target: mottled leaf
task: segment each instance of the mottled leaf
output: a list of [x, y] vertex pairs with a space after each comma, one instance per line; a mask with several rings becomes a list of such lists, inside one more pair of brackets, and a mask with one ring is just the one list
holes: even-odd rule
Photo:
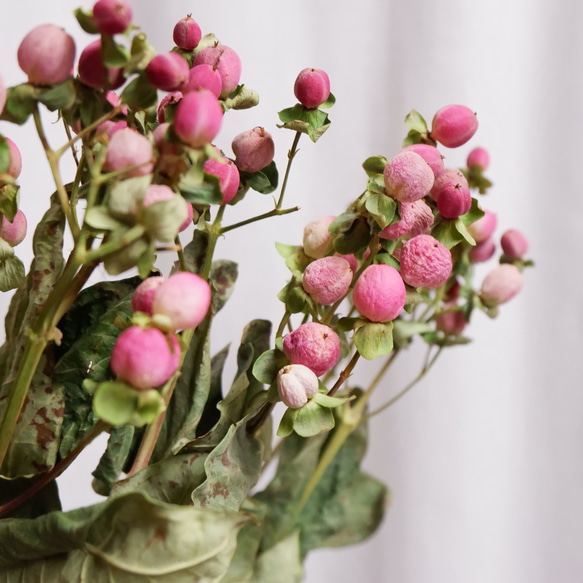
[[112, 427], [106, 449], [100, 459], [98, 466], [92, 473], [94, 477], [92, 484], [94, 491], [99, 494], [105, 496], [109, 496], [112, 486], [118, 479], [122, 471], [130, 452], [133, 442], [136, 429], [132, 426]]

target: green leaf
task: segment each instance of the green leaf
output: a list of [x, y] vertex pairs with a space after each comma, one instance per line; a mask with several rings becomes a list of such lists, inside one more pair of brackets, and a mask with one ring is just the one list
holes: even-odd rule
[[488, 189], [494, 184], [484, 175], [484, 171], [480, 165], [476, 164], [468, 168], [462, 170], [468, 182], [469, 187], [472, 189], [478, 189], [479, 194], [487, 194]]
[[62, 109], [66, 109], [73, 106], [76, 100], [76, 87], [74, 79], [70, 78], [60, 84], [52, 86], [51, 88], [41, 91], [38, 97], [39, 101], [45, 105], [50, 111], [54, 111]]
[[149, 175], [134, 177], [115, 182], [109, 189], [106, 195], [107, 207], [114, 216], [123, 217], [136, 215], [144, 198], [147, 190], [151, 183], [152, 175], [148, 174]]
[[255, 91], [243, 85], [239, 85], [235, 91], [223, 101], [225, 110], [232, 109], [236, 110], [249, 109], [259, 104], [259, 94]]
[[15, 184], [4, 184], [0, 189], [0, 211], [9, 221], [13, 221], [18, 209], [18, 205], [20, 186]]
[[403, 349], [408, 347], [413, 337], [418, 334], [424, 334], [433, 330], [433, 326], [428, 323], [417, 321], [399, 319], [393, 320], [393, 337], [395, 346], [399, 349]]
[[387, 160], [386, 157], [380, 155], [367, 158], [362, 166], [366, 173], [369, 177], [374, 175], [383, 174], [385, 168], [387, 164]]
[[213, 292], [212, 299], [212, 310], [214, 315], [220, 311], [231, 296], [234, 290], [234, 286], [238, 275], [238, 264], [229, 260], [217, 260], [212, 263], [210, 279]]
[[11, 151], [7, 141], [4, 137], [0, 135], [0, 174], [4, 174], [7, 173], [10, 166], [11, 158]]
[[293, 433], [294, 427], [294, 423], [297, 411], [297, 409], [288, 408], [285, 412], [281, 419], [276, 433], [278, 437], [284, 438], [288, 436]]
[[134, 73], [139, 72], [145, 68], [156, 54], [155, 50], [147, 41], [145, 33], [138, 33], [133, 36], [130, 51], [130, 58], [124, 67], [124, 74], [126, 77]]
[[404, 147], [415, 144], [424, 143], [424, 136], [416, 130], [410, 130], [405, 138], [402, 143], [402, 147]]
[[309, 109], [300, 104], [297, 104], [293, 107], [285, 109], [279, 112], [278, 115], [283, 124], [277, 126], [280, 127], [307, 134], [314, 143], [323, 135], [330, 125], [330, 121], [327, 114], [319, 109]]
[[294, 246], [276, 242], [275, 245], [279, 255], [285, 259], [286, 265], [291, 272], [300, 277], [307, 266], [312, 260], [304, 253], [303, 246]]
[[157, 91], [149, 82], [145, 74], [146, 73], [141, 73], [126, 86], [122, 92], [121, 97], [122, 101], [135, 110], [144, 110], [156, 105], [157, 99]]
[[365, 358], [369, 360], [390, 354], [393, 348], [393, 322], [381, 323], [375, 323], [371, 322], [360, 327], [356, 330], [354, 338], [355, 345], [359, 353]]
[[457, 244], [465, 240], [465, 237], [461, 234], [456, 225], [457, 219], [444, 219], [432, 228], [431, 235], [449, 249], [453, 248]]
[[299, 583], [303, 580], [305, 575], [300, 556], [300, 552], [299, 531], [295, 531], [258, 556], [256, 570], [251, 580], [254, 583], [286, 583]]
[[394, 200], [385, 194], [373, 193], [367, 197], [365, 204], [366, 209], [375, 220], [381, 230], [391, 224], [396, 212], [396, 204]]
[[98, 30], [95, 25], [93, 18], [92, 11], [85, 11], [81, 8], [77, 8], [74, 12], [74, 15], [82, 29], [86, 32], [90, 34], [98, 34]]
[[117, 44], [114, 40], [113, 36], [105, 35], [101, 35], [101, 52], [103, 63], [106, 68], [120, 68], [125, 66], [130, 60], [130, 54], [124, 46]]
[[[104, 267], [108, 274], [113, 275], [118, 275], [137, 266], [141, 276], [145, 277], [150, 270], [154, 259], [155, 259], [154, 244], [148, 237], [145, 236], [124, 246], [118, 251], [105, 256], [103, 263]], [[117, 241], [123, 244], [125, 235], [128, 229], [123, 228], [111, 232], [106, 238], [107, 241]]]
[[350, 397], [336, 397], [328, 395], [324, 392], [318, 392], [313, 396], [313, 401], [322, 407], [329, 408], [336, 408], [344, 404], [350, 400]]
[[467, 227], [476, 221], [484, 216], [484, 211], [480, 208], [479, 203], [476, 198], [472, 198], [470, 210], [459, 218], [463, 225]]
[[275, 162], [273, 160], [269, 165], [259, 171], [252, 173], [240, 172], [240, 179], [242, 184], [245, 185], [262, 194], [269, 194], [273, 192], [277, 189], [279, 176]]
[[473, 246], [476, 245], [476, 241], [469, 232], [466, 227], [462, 219], [460, 218], [455, 220], [455, 225], [456, 229], [466, 242]]
[[121, 427], [115, 427], [111, 429], [107, 447], [101, 458], [97, 467], [92, 473], [93, 477], [92, 486], [95, 492], [106, 497], [110, 495], [113, 484], [118, 480], [130, 453], [135, 434], [135, 428], [132, 426], [125, 426]]
[[156, 202], [142, 209], [138, 217], [138, 222], [146, 227], [148, 233], [153, 240], [161, 242], [171, 242], [175, 240], [181, 226], [188, 219], [188, 212], [186, 203], [183, 197], [179, 195], [175, 196], [167, 200]]
[[[19, 287], [24, 282], [26, 275], [24, 266], [21, 260], [17, 256], [12, 256], [0, 259], [0, 292], [6, 292]], [[3, 245], [5, 241], [0, 241]]]
[[25, 123], [33, 112], [36, 106], [36, 102], [38, 90], [34, 86], [27, 84], [22, 84], [17, 86], [8, 88], [6, 102], [3, 111], [1, 112], [0, 119], [21, 125]]
[[293, 426], [295, 432], [302, 437], [308, 438], [329, 431], [334, 428], [335, 422], [332, 412], [329, 408], [321, 406], [314, 400], [310, 400], [306, 405], [296, 410]]
[[260, 382], [270, 386], [275, 379], [279, 370], [284, 366], [289, 365], [289, 360], [284, 353], [277, 349], [270, 349], [261, 354], [257, 359], [252, 370], [253, 376]]
[[183, 251], [186, 264], [188, 271], [196, 274], [200, 272], [204, 263], [206, 252], [208, 245], [208, 233], [200, 229], [196, 229], [193, 233], [193, 240], [184, 247]]
[[88, 210], [84, 217], [85, 224], [96, 231], [101, 232], [109, 231], [119, 229], [123, 224], [111, 214], [108, 208], [104, 205], [97, 205]]
[[405, 125], [409, 130], [413, 130], [421, 134], [428, 134], [428, 128], [427, 124], [425, 120], [420, 113], [413, 109], [409, 112], [405, 118]]
[[347, 211], [337, 217], [330, 226], [329, 229], [333, 236], [333, 244], [336, 251], [341, 254], [355, 254], [366, 249], [370, 240], [370, 229], [367, 220], [361, 215], [353, 211]]
[[222, 203], [223, 199], [223, 195], [220, 186], [220, 180], [216, 176], [204, 173], [195, 167], [192, 167], [187, 173], [183, 174], [178, 185], [179, 190], [186, 201], [195, 204], [209, 205]]

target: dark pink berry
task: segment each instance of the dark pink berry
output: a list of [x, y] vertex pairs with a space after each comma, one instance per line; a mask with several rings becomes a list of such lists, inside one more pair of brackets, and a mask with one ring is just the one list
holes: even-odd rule
[[151, 85], [158, 89], [171, 92], [180, 90], [187, 82], [189, 78], [190, 70], [188, 63], [180, 54], [173, 52], [157, 55], [150, 61], [146, 68], [146, 75]]
[[152, 306], [156, 291], [165, 280], [165, 278], [161, 276], [152, 276], [154, 277], [149, 277], [137, 286], [132, 296], [131, 303], [132, 309], [135, 313], [137, 311], [152, 315]]
[[197, 47], [202, 37], [202, 32], [200, 27], [190, 15], [188, 15], [176, 23], [173, 32], [173, 42], [180, 48], [189, 51]]
[[306, 68], [301, 71], [296, 79], [294, 86], [294, 94], [300, 103], [307, 108], [315, 108], [326, 102], [330, 94], [330, 81], [328, 75], [322, 70], [310, 68]]
[[232, 140], [232, 149], [235, 155], [235, 162], [241, 171], [252, 173], [261, 170], [270, 164], [273, 160], [275, 152], [274, 142], [271, 135], [261, 127], [256, 127], [252, 129], [239, 134]]
[[157, 109], [157, 114], [158, 120], [160, 124], [164, 124], [166, 121], [166, 116], [165, 107], [169, 105], [175, 105], [179, 103], [183, 96], [183, 92], [178, 91], [167, 94], [161, 99]]
[[201, 89], [206, 89], [210, 91], [219, 99], [222, 87], [221, 78], [219, 74], [211, 65], [201, 64], [190, 68], [188, 81], [182, 88], [182, 92], [185, 93]]
[[527, 253], [529, 246], [529, 242], [522, 232], [512, 228], [504, 233], [501, 238], [501, 246], [505, 255], [511, 259], [520, 259]]
[[194, 148], [198, 148], [211, 143], [218, 133], [221, 127], [223, 116], [223, 110], [217, 98], [209, 91], [203, 89], [186, 94], [180, 101], [177, 107], [173, 122], [174, 129], [179, 138], [185, 143]]
[[219, 178], [220, 189], [223, 195], [223, 200], [221, 204], [227, 204], [233, 199], [239, 189], [240, 181], [240, 177], [238, 168], [232, 160], [221, 156], [221, 160], [210, 158], [205, 161], [203, 169], [207, 173], [215, 176]]
[[442, 108], [436, 112], [432, 122], [431, 137], [438, 142], [447, 147], [452, 148], [458, 147], [464, 144], [471, 139], [477, 130], [478, 126], [478, 121], [475, 113], [467, 107], [462, 105], [450, 105]]
[[488, 261], [494, 254], [496, 250], [496, 245], [492, 237], [489, 237], [484, 240], [480, 242], [475, 246], [470, 249], [469, 254], [469, 258], [472, 263], [480, 263]]
[[463, 311], [458, 309], [454, 311], [452, 308], [456, 307], [456, 301], [444, 304], [444, 311], [439, 314], [436, 318], [436, 328], [448, 335], [458, 335], [462, 333], [467, 324], [467, 320]]
[[106, 68], [103, 63], [103, 59], [101, 53], [101, 40], [98, 39], [87, 46], [81, 53], [78, 64], [78, 72], [80, 80], [85, 84], [93, 88], [102, 89], [115, 89], [119, 87], [124, 83], [125, 79], [122, 68]]
[[219, 45], [207, 47], [202, 50], [196, 55], [193, 66], [204, 64], [209, 65], [218, 72], [221, 78], [222, 86], [220, 96], [224, 98], [233, 92], [238, 86], [241, 75], [241, 62], [239, 57], [233, 49], [225, 45]]
[[473, 166], [478, 166], [483, 172], [488, 168], [490, 159], [488, 151], [481, 147], [475, 147], [469, 154], [467, 158], [467, 167], [470, 168]]
[[434, 186], [431, 190], [431, 196], [437, 203], [438, 209], [442, 215], [447, 218], [456, 218], [466, 213], [471, 208], [471, 194], [467, 180], [460, 170], [452, 169], [445, 169], [435, 180]]
[[406, 296], [406, 289], [400, 274], [394, 267], [384, 264], [374, 264], [368, 266], [362, 273], [356, 282], [353, 291], [353, 300], [355, 308], [365, 317], [374, 322], [389, 322], [396, 318], [404, 307]]
[[405, 282], [414, 287], [436, 288], [445, 284], [450, 277], [453, 266], [451, 251], [430, 235], [422, 234], [409, 240], [403, 245], [400, 257], [401, 276]]
[[93, 11], [93, 19], [96, 27], [102, 35], [112, 35], [124, 32], [128, 27], [132, 19], [132, 9], [128, 2], [124, 0], [98, 0], [94, 6]]
[[426, 144], [419, 143], [410, 145], [403, 148], [403, 151], [412, 151], [420, 155], [430, 167], [436, 177], [443, 171], [444, 167], [443, 157], [436, 147]]

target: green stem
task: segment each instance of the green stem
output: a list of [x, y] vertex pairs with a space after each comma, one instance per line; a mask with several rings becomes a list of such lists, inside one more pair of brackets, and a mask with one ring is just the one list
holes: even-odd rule
[[336, 382], [332, 388], [328, 393], [329, 396], [333, 396], [341, 387], [344, 383], [350, 376], [360, 357], [360, 352], [355, 352], [355, 353], [350, 361], [343, 371], [340, 373], [339, 377]]
[[88, 265], [102, 260], [107, 256], [112, 254], [118, 251], [136, 241], [142, 237], [146, 231], [144, 226], [140, 225], [136, 225], [125, 232], [123, 236], [118, 239], [111, 240], [101, 244], [98, 248], [81, 253], [83, 264]]
[[279, 198], [276, 205], [276, 209], [280, 209], [283, 203], [283, 199], [286, 191], [287, 185], [292, 163], [298, 151], [297, 148], [299, 141], [301, 137], [301, 132], [296, 132], [291, 148], [288, 153], [288, 161], [287, 163], [281, 190]]
[[292, 213], [298, 211], [300, 207], [294, 207], [286, 209], [276, 208], [268, 212], [262, 214], [242, 221], [222, 228], [220, 233], [222, 234], [247, 225], [259, 221], [276, 216], [280, 216]]
[[177, 247], [177, 255], [178, 259], [179, 267], [181, 271], [188, 271], [187, 267], [184, 253], [179, 236], [177, 235], [175, 239], [175, 243]]

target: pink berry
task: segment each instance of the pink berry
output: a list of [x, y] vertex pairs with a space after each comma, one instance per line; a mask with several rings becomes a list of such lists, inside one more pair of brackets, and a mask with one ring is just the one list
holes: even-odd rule
[[475, 147], [469, 154], [467, 158], [467, 167], [470, 168], [473, 166], [479, 166], [482, 171], [484, 171], [488, 168], [490, 159], [489, 154], [484, 148], [480, 147]]
[[261, 127], [256, 127], [252, 129], [239, 134], [232, 140], [232, 149], [235, 155], [235, 162], [241, 171], [252, 173], [261, 170], [270, 164], [273, 160], [275, 152], [274, 142], [271, 135]]
[[486, 210], [481, 218], [468, 226], [468, 231], [478, 244], [492, 236], [497, 224], [497, 218], [495, 214], [490, 211]]
[[159, 287], [165, 280], [165, 278], [161, 276], [152, 276], [142, 281], [136, 288], [132, 296], [131, 302], [132, 310], [135, 312], [139, 311], [152, 316], [152, 306], [155, 295]]
[[0, 238], [7, 242], [10, 246], [14, 247], [21, 243], [26, 236], [27, 230], [27, 221], [25, 215], [21, 210], [17, 210], [12, 222], [9, 221], [6, 216], [2, 216], [2, 220], [0, 230]]
[[2, 76], [0, 76], [0, 114], [3, 112], [5, 105], [7, 97], [7, 89], [4, 83]]
[[301, 364], [293, 364], [285, 366], [278, 371], [277, 378], [278, 394], [283, 403], [290, 408], [296, 409], [301, 407], [307, 403], [318, 391], [319, 382], [315, 373], [309, 368]]
[[156, 184], [151, 184], [147, 189], [142, 202], [143, 206], [147, 207], [155, 203], [169, 200], [173, 199], [177, 195], [170, 187], [166, 185]]
[[133, 168], [124, 174], [125, 177], [135, 177], [145, 175], [151, 173], [153, 168], [153, 149], [149, 140], [135, 130], [130, 128], [126, 128], [115, 133], [111, 138], [108, 145], [103, 169], [108, 172], [119, 171], [128, 168]]
[[356, 282], [353, 291], [353, 300], [355, 308], [365, 317], [374, 322], [386, 322], [391, 321], [397, 317], [404, 307], [406, 295], [406, 289], [400, 274], [394, 267], [384, 264], [374, 264], [368, 266], [362, 273]]
[[193, 91], [201, 89], [206, 89], [210, 91], [219, 99], [222, 87], [221, 78], [219, 74], [211, 65], [202, 64], [193, 67], [189, 72], [188, 80], [182, 88], [183, 93], [187, 93]]
[[496, 245], [492, 237], [488, 237], [488, 238], [480, 242], [475, 246], [470, 249], [469, 254], [469, 258], [472, 263], [479, 263], [488, 261], [494, 254], [496, 250]]
[[315, 108], [326, 102], [330, 94], [330, 81], [328, 75], [322, 70], [310, 68], [306, 68], [301, 71], [296, 79], [294, 86], [294, 94], [300, 103], [307, 108]]
[[173, 42], [181, 49], [189, 51], [197, 47], [202, 37], [202, 32], [199, 25], [197, 23], [190, 14], [178, 21], [173, 30]]
[[309, 257], [318, 259], [325, 256], [331, 242], [332, 236], [329, 231], [329, 227], [336, 218], [335, 216], [324, 216], [309, 223], [305, 226], [303, 234], [303, 243], [304, 253]]
[[404, 147], [402, 151], [412, 151], [420, 155], [430, 167], [434, 173], [434, 177], [436, 177], [443, 171], [444, 167], [443, 157], [436, 147], [427, 144], [423, 144], [414, 144]]
[[220, 130], [223, 116], [223, 110], [217, 99], [210, 91], [204, 89], [186, 94], [180, 101], [177, 107], [173, 122], [175, 132], [183, 142], [194, 148], [199, 148], [212, 142]]
[[385, 228], [379, 235], [383, 239], [397, 239], [404, 236], [411, 237], [424, 233], [429, 233], [430, 229], [434, 222], [434, 217], [430, 207], [425, 202], [422, 198], [418, 200], [410, 203], [406, 202], [401, 203], [401, 213], [399, 221]]
[[93, 19], [96, 27], [101, 34], [106, 35], [112, 35], [124, 32], [128, 27], [132, 19], [132, 10], [130, 5], [124, 0], [98, 0], [94, 6], [93, 11]]
[[4, 137], [9, 147], [10, 151], [10, 163], [8, 168], [7, 173], [15, 179], [19, 177], [22, 169], [22, 157], [20, 151], [14, 142], [8, 137]]
[[304, 289], [312, 298], [316, 302], [323, 305], [331, 305], [340, 300], [345, 296], [349, 289], [353, 278], [353, 272], [347, 260], [337, 256], [330, 256], [317, 259], [308, 265], [304, 271], [302, 284]]
[[179, 228], [179, 232], [183, 232], [185, 230], [192, 224], [194, 216], [194, 211], [193, 207], [191, 203], [187, 203], [186, 205], [187, 211], [187, 217], [180, 227]]
[[[467, 325], [467, 321], [464, 312], [461, 310], [456, 310], [452, 311], [445, 311], [439, 314], [436, 318], [436, 328], [448, 335], [457, 335], [461, 334]], [[456, 306], [455, 302], [444, 304], [444, 309], [447, 310]]]
[[162, 175], [172, 177], [182, 174], [187, 169], [185, 160], [180, 154], [181, 148], [179, 144], [173, 143], [166, 140], [166, 134], [170, 126], [170, 123], [160, 123], [153, 132], [154, 143], [159, 155], [157, 160], [156, 171]]
[[354, 275], [358, 268], [358, 260], [355, 256], [354, 254], [342, 254], [336, 253], [335, 256], [341, 257], [347, 260]]
[[78, 72], [80, 80], [85, 84], [93, 88], [100, 89], [115, 89], [119, 87], [124, 83], [125, 79], [122, 68], [106, 68], [103, 63], [103, 59], [101, 53], [101, 40], [98, 39], [87, 46], [81, 53], [78, 64]]
[[438, 211], [446, 218], [456, 218], [467, 212], [471, 206], [471, 194], [467, 180], [463, 174], [458, 169], [445, 169], [436, 179], [429, 195], [437, 202]]
[[220, 160], [210, 158], [205, 161], [203, 168], [206, 173], [213, 175], [219, 178], [219, 183], [220, 189], [223, 195], [223, 200], [221, 204], [227, 204], [233, 199], [239, 189], [240, 179], [239, 170], [233, 161], [224, 157]]
[[505, 255], [511, 259], [520, 259], [525, 255], [529, 248], [529, 243], [527, 239], [523, 234], [523, 233], [515, 229], [505, 231], [501, 238], [501, 246]]
[[480, 297], [485, 304], [489, 306], [494, 306], [505, 303], [514, 297], [522, 288], [524, 282], [522, 273], [515, 265], [509, 264], [501, 264], [487, 274], [482, 284]]
[[431, 137], [443, 145], [450, 148], [458, 147], [466, 143], [476, 133], [478, 126], [478, 121], [474, 112], [466, 106], [460, 105], [450, 105], [442, 108], [436, 112], [432, 122]]
[[220, 96], [224, 98], [233, 92], [238, 86], [241, 75], [241, 62], [239, 57], [235, 51], [227, 45], [218, 45], [205, 48], [196, 55], [193, 66], [204, 64], [212, 66], [219, 74], [221, 78], [222, 86]]
[[206, 316], [210, 306], [211, 292], [209, 284], [201, 277], [189, 272], [177, 272], [167, 278], [159, 288], [153, 301], [153, 313], [167, 316], [171, 321], [175, 330], [181, 330], [194, 328], [199, 325]]
[[412, 151], [402, 151], [390, 160], [385, 167], [383, 174], [385, 186], [388, 195], [397, 200], [403, 202], [413, 202], [422, 198], [431, 190], [434, 182], [434, 174], [430, 167], [420, 155]]
[[173, 52], [156, 55], [148, 64], [145, 70], [148, 80], [152, 86], [158, 89], [171, 92], [180, 90], [188, 81], [190, 72], [189, 66], [187, 62], [180, 54]]
[[414, 287], [436, 288], [445, 284], [450, 277], [453, 265], [450, 250], [430, 235], [422, 234], [411, 239], [403, 245], [400, 258], [401, 276], [406, 283]]
[[145, 389], [159, 386], [165, 383], [177, 369], [180, 362], [181, 350], [177, 338], [173, 335], [166, 335], [156, 328], [142, 328], [138, 326], [132, 326], [124, 331], [118, 338], [112, 351], [110, 365], [113, 372], [136, 388]]
[[73, 37], [66, 33], [64, 29], [54, 24], [42, 24], [31, 30], [20, 43], [17, 54], [19, 66], [28, 76], [29, 82], [35, 85], [50, 85], [62, 83], [69, 77], [73, 68], [75, 57], [75, 43]]
[[335, 366], [340, 356], [340, 340], [336, 333], [328, 326], [314, 322], [308, 322], [300, 326], [283, 339], [283, 351], [293, 364], [303, 364], [309, 368], [319, 377]]
[[164, 124], [166, 122], [166, 118], [165, 107], [168, 105], [175, 105], [179, 103], [183, 97], [183, 93], [179, 91], [175, 91], [167, 94], [161, 99], [157, 109], [157, 114], [158, 120], [160, 124]]

